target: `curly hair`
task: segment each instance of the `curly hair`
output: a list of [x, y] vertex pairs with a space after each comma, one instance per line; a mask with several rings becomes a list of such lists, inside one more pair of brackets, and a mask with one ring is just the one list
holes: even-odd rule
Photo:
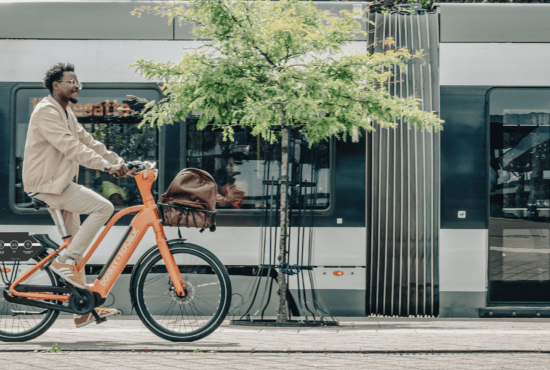
[[53, 82], [60, 81], [63, 77], [64, 72], [74, 72], [75, 69], [73, 64], [69, 63], [64, 64], [63, 62], [55, 64], [47, 71], [43, 81], [44, 87], [50, 91], [50, 93], [53, 93]]

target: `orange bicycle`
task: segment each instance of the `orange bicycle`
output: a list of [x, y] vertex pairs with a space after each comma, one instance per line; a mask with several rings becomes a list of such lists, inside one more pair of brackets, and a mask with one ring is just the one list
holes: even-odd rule
[[[226, 269], [214, 254], [202, 247], [188, 243], [183, 239], [167, 240], [157, 206], [151, 193], [151, 187], [158, 175], [155, 165], [144, 162], [133, 162], [140, 171], [134, 176], [145, 204], [127, 208], [115, 214], [77, 267], [78, 271], [82, 269], [114, 224], [124, 215], [136, 212], [126, 234], [95, 281], [85, 289], [76, 288], [51, 272], [48, 266], [58, 253], [68, 247], [70, 238], [64, 228], [62, 229], [64, 244], [60, 247], [45, 234], [30, 234], [41, 244], [41, 248], [27, 261], [0, 261], [0, 268], [2, 296], [0, 296], [0, 341], [25, 341], [38, 337], [51, 327], [61, 311], [80, 315], [92, 312], [98, 324], [103, 321], [96, 313], [94, 308], [102, 305], [147, 230], [152, 227], [154, 231], [157, 245], [148, 250], [134, 266], [130, 281], [130, 295], [137, 314], [146, 327], [159, 337], [172, 341], [194, 341], [209, 335], [222, 323], [229, 309], [231, 297], [231, 283]], [[215, 216], [215, 211], [185, 209], [189, 212], [207, 212], [209, 217]], [[33, 198], [36, 207], [48, 205]], [[61, 217], [60, 210], [55, 210], [54, 217]]]

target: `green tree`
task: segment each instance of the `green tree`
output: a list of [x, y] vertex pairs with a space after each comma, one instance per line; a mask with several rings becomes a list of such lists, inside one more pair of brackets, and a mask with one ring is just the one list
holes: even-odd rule
[[[362, 129], [368, 131], [374, 130], [371, 124], [374, 120], [384, 128], [395, 128], [399, 118], [420, 129], [439, 130], [443, 122], [434, 113], [421, 111], [418, 107], [419, 101], [414, 96], [403, 98], [393, 96], [383, 87], [392, 73], [389, 68], [397, 64], [404, 71], [406, 61], [416, 57], [421, 58], [421, 51], [412, 56], [406, 48], [388, 50], [384, 53], [348, 55], [341, 48], [362, 33], [360, 23], [353, 18], [361, 14], [342, 11], [340, 15], [317, 10], [313, 3], [294, 0], [271, 1], [267, 0], [244, 1], [228, 0], [190, 0], [186, 5], [167, 3], [153, 7], [145, 6], [136, 8], [133, 14], [140, 16], [145, 12], [194, 23], [194, 36], [206, 40], [203, 46], [185, 53], [180, 63], [139, 60], [132, 66], [147, 79], [164, 81], [162, 88], [166, 97], [160, 102], [149, 102], [141, 123], [160, 126], [185, 119], [190, 111], [202, 112], [197, 127], [202, 130], [209, 124], [222, 129], [225, 138], [233, 139], [234, 126], [249, 127], [252, 133], [269, 141], [272, 126], [281, 125], [280, 143], [282, 155], [281, 180], [287, 182], [288, 144], [288, 126], [301, 124], [310, 144], [338, 136], [345, 140], [347, 136]], [[287, 238], [287, 224], [288, 214], [286, 185], [282, 185], [281, 193], [279, 262], [286, 262], [288, 257]], [[281, 322], [287, 321], [286, 284], [282, 285], [284, 276], [279, 272], [279, 292], [282, 296], [277, 318]], [[387, 38], [386, 45], [395, 45], [393, 39]]]
[[[389, 14], [393, 11], [397, 11], [401, 12], [405, 11], [412, 15], [416, 13], [415, 7], [418, 10], [422, 10], [433, 11], [434, 4], [434, 0], [373, 0], [369, 6], [370, 12], [378, 12], [382, 14]], [[412, 6], [405, 6], [409, 4]]]

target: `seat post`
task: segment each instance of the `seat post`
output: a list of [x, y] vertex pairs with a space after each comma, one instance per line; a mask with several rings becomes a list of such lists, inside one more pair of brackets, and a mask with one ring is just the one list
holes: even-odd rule
[[59, 225], [60, 225], [61, 232], [62, 236], [61, 234], [62, 239], [66, 239], [66, 238], [70, 237], [67, 232], [63, 218], [60, 210], [58, 209], [54, 209], [53, 216], [54, 218], [55, 216], [56, 224]]

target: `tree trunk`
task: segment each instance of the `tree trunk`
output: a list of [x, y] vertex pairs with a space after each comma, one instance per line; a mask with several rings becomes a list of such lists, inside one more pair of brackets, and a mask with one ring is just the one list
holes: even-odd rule
[[[281, 155], [281, 181], [280, 222], [280, 244], [278, 260], [280, 264], [287, 262], [288, 256], [287, 236], [288, 222], [288, 201], [287, 197], [288, 187], [287, 183], [288, 179], [288, 150], [289, 134], [286, 125], [286, 114], [283, 107], [281, 110]], [[287, 323], [289, 318], [287, 303], [287, 292], [288, 288], [287, 275], [278, 270], [278, 283], [279, 305], [277, 312], [277, 323]]]

